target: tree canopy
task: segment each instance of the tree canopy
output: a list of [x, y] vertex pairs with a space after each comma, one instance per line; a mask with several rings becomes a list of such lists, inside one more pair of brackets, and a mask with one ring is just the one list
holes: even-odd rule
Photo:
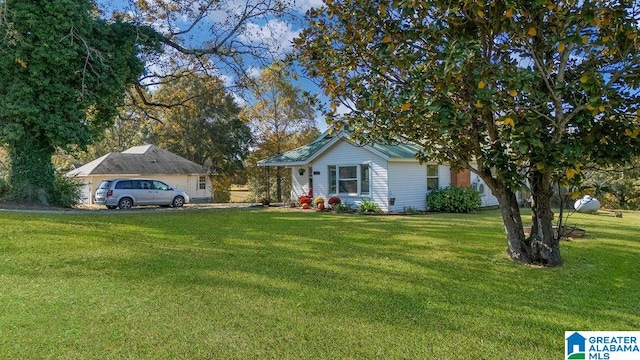
[[179, 81], [163, 84], [152, 96], [153, 101], [178, 104], [167, 109], [161, 109], [155, 117], [159, 121], [154, 121], [147, 140], [184, 157], [207, 167], [214, 176], [215, 195], [217, 201], [229, 200], [219, 196], [227, 193], [230, 178], [244, 167], [243, 162], [248, 154], [253, 139], [249, 125], [238, 117], [241, 109], [232, 96], [225, 88], [221, 80], [217, 78], [190, 73], [179, 76]]
[[289, 48], [289, 44], [275, 42], [272, 36], [280, 35], [276, 29], [288, 26], [284, 20], [293, 16], [294, 3], [287, 0], [182, 0], [162, 1], [140, 0], [123, 0], [113, 10], [116, 15], [137, 26], [153, 26], [161, 35], [160, 39], [163, 45], [163, 52], [148, 55], [143, 58], [147, 63], [147, 73], [138, 79], [136, 88], [141, 101], [147, 105], [166, 105], [152, 101], [141, 89], [175, 81], [187, 69], [217, 76], [224, 75], [229, 80], [228, 87], [241, 88], [246, 81], [251, 81], [251, 74], [254, 69], [266, 66], [275, 60], [281, 59]]
[[[639, 4], [634, 1], [500, 1], [394, 1], [327, 0], [324, 6], [307, 13], [308, 27], [297, 41], [299, 56], [309, 75], [319, 78], [327, 96], [332, 99], [331, 117], [338, 123], [348, 123], [360, 140], [412, 141], [423, 146], [418, 158], [450, 162], [454, 168], [470, 168], [485, 181], [499, 201], [508, 242], [508, 253], [514, 260], [552, 266], [561, 264], [559, 234], [553, 230], [553, 215], [551, 208], [552, 184], [556, 182], [580, 182], [582, 167], [591, 162], [602, 166], [625, 162], [638, 153], [640, 60]], [[529, 185], [533, 198], [531, 235], [525, 239], [515, 192], [524, 185]], [[352, 111], [339, 117], [336, 110], [341, 103]]]
[[282, 50], [260, 34], [265, 31], [256, 24], [284, 17], [293, 5], [289, 2], [277, 0], [215, 1], [190, 0], [162, 1], [147, 1], [129, 0], [114, 2], [89, 0], [23, 1], [0, 1], [0, 77], [3, 87], [0, 92], [4, 102], [0, 105], [0, 141], [8, 149], [11, 165], [10, 181], [14, 197], [25, 199], [55, 199], [51, 155], [59, 148], [82, 148], [90, 144], [110, 126], [126, 90], [135, 89], [129, 98], [142, 108], [157, 107], [167, 109], [173, 104], [155, 103], [150, 96], [158, 86], [180, 80], [186, 69], [218, 77], [223, 74], [230, 79], [241, 81], [247, 78], [248, 70], [265, 64], [282, 55]]
[[73, 144], [84, 147], [111, 124], [117, 108], [122, 102], [125, 88], [143, 73], [144, 65], [138, 56], [141, 52], [153, 48], [156, 39], [154, 30], [144, 27], [134, 27], [119, 20], [107, 21], [98, 18], [95, 3], [87, 0], [27, 1], [8, 0], [0, 3], [0, 82], [0, 96], [3, 100], [0, 104], [0, 141], [7, 145], [11, 164], [10, 181], [14, 197], [39, 200], [53, 199], [53, 171], [51, 157], [57, 147], [65, 148]]

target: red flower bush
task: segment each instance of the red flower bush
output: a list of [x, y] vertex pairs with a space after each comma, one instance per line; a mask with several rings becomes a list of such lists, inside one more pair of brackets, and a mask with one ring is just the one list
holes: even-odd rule
[[334, 196], [329, 198], [328, 203], [331, 206], [333, 206], [337, 204], [341, 204], [341, 201], [339, 197]]
[[313, 201], [310, 196], [304, 195], [299, 198], [299, 202], [302, 206], [302, 204], [307, 204], [311, 205]]

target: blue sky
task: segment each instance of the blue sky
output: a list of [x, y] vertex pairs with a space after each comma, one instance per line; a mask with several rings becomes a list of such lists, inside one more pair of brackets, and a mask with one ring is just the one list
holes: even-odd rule
[[[302, 29], [304, 13], [312, 7], [322, 6], [322, 0], [299, 0], [293, 3], [294, 12], [289, 16], [277, 19], [271, 16], [258, 16], [248, 21], [245, 29], [235, 37], [243, 43], [262, 46], [269, 49], [270, 54], [274, 59], [283, 58], [286, 53], [292, 50], [292, 41]], [[224, 37], [235, 23], [233, 18], [243, 10], [248, 1], [258, 5], [260, 0], [222, 0], [217, 9], [208, 13], [198, 26], [181, 36], [185, 46], [197, 47], [204, 41]], [[131, 14], [141, 21], [151, 25], [161, 32], [175, 31], [183, 31], [188, 28], [194, 15], [190, 17], [174, 13], [175, 17], [169, 17], [165, 20], [157, 20], [152, 23], [146, 21], [142, 12], [134, 4], [135, 0], [96, 0], [107, 17], [116, 9]], [[298, 80], [294, 81], [295, 85], [313, 94], [317, 94], [322, 100], [326, 100], [321, 90], [311, 81], [298, 74]], [[264, 64], [249, 60], [245, 67], [252, 76], [258, 76]], [[228, 84], [232, 84], [235, 78], [232, 72], [220, 65], [219, 69], [220, 75]], [[325, 130], [327, 126], [322, 115], [318, 112], [316, 116], [316, 124], [321, 131]], [[194, 10], [201, 4], [210, 2], [203, 0], [189, 0], [182, 2], [190, 4], [189, 9]], [[177, 56], [173, 54], [166, 54], [164, 61], [176, 61]], [[147, 4], [153, 4], [155, 0], [147, 0]], [[161, 0], [165, 3], [173, 3], [168, 0]], [[216, 26], [211, 30], [212, 24]]]

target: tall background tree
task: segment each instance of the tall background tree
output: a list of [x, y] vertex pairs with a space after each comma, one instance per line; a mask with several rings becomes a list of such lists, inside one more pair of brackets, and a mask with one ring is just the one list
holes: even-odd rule
[[98, 18], [96, 4], [90, 0], [26, 1], [8, 0], [0, 3], [0, 96], [0, 141], [7, 146], [11, 167], [9, 179], [12, 198], [55, 202], [54, 170], [50, 159], [57, 148], [67, 148], [71, 145], [84, 147], [113, 122], [117, 106], [122, 104], [125, 89], [143, 73], [144, 65], [137, 55], [156, 40], [155, 32], [145, 27], [134, 27], [117, 19], [108, 22]]
[[221, 80], [215, 77], [194, 73], [180, 74], [178, 81], [162, 84], [152, 97], [154, 102], [172, 105], [167, 108], [162, 108], [155, 117], [147, 142], [153, 143], [188, 159], [205, 166], [213, 174], [214, 200], [220, 202], [229, 200], [229, 189], [232, 177], [243, 168], [243, 162], [248, 153], [252, 140], [251, 130], [247, 124], [239, 118], [240, 108], [232, 96], [225, 88]]
[[[413, 141], [423, 146], [418, 158], [450, 162], [454, 168], [470, 168], [485, 181], [499, 201], [510, 257], [516, 261], [554, 266], [561, 265], [559, 234], [553, 230], [552, 185], [557, 182], [578, 183], [582, 177], [581, 168], [588, 163], [604, 166], [625, 162], [638, 153], [640, 128], [638, 123], [640, 54], [638, 25], [640, 10], [637, 1], [470, 1], [343, 1], [325, 0], [325, 6], [308, 12], [308, 27], [297, 41], [300, 58], [310, 75], [319, 78], [332, 102], [334, 120], [351, 125], [355, 136], [362, 140]], [[515, 192], [527, 183], [532, 193], [532, 232], [526, 239]], [[351, 107], [352, 111], [341, 117], [334, 116], [339, 104]]]
[[307, 143], [319, 134], [315, 124], [315, 99], [291, 83], [287, 77], [288, 73], [283, 63], [276, 63], [264, 69], [251, 88], [255, 101], [243, 111], [242, 116], [247, 122], [251, 123], [256, 143], [248, 162], [248, 177], [251, 190], [258, 201], [262, 196], [269, 200], [274, 199], [278, 202], [283, 201], [283, 194], [290, 190], [290, 175], [283, 167], [277, 167], [273, 169], [259, 169], [255, 163], [260, 160], [292, 149]]
[[[199, 72], [228, 77], [230, 86], [243, 81], [251, 69], [262, 66], [281, 56], [287, 47], [287, 42], [274, 43], [268, 34], [275, 35], [264, 23], [289, 31], [288, 23], [282, 19], [290, 14], [293, 5], [287, 1], [273, 0], [219, 1], [197, 0], [156, 1], [134, 0], [117, 1], [103, 0], [70, 1], [66, 0], [25, 2], [10, 0], [0, 2], [0, 58], [3, 102], [0, 111], [0, 140], [10, 153], [12, 174], [10, 178], [14, 197], [30, 199], [35, 197], [44, 200], [54, 189], [50, 157], [56, 150], [83, 149], [103, 134], [113, 121], [116, 108], [121, 107], [124, 90], [133, 84], [135, 95], [127, 97], [147, 116], [151, 114], [150, 107], [167, 108], [167, 104], [154, 103], [151, 95], [160, 85], [178, 80], [184, 69], [196, 64]], [[133, 117], [122, 118], [116, 130], [120, 136], [123, 130], [134, 130]], [[122, 144], [138, 141], [127, 138]]]
[[636, 209], [640, 208], [640, 159], [636, 158], [631, 163], [626, 166], [619, 166], [602, 169], [592, 169], [585, 173], [585, 179], [583, 186], [588, 189], [592, 190], [593, 194], [599, 199], [603, 206], [618, 209]]

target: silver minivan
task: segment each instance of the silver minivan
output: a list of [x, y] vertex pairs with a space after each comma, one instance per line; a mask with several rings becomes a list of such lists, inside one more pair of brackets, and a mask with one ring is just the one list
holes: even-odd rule
[[122, 178], [123, 179], [103, 180], [97, 189], [94, 198], [94, 204], [103, 205], [110, 209], [114, 209], [117, 207], [121, 209], [128, 209], [133, 206], [148, 205], [154, 205], [180, 207], [189, 202], [189, 196], [183, 191], [174, 189], [162, 181], [151, 179], [144, 179], [138, 178], [134, 179]]

